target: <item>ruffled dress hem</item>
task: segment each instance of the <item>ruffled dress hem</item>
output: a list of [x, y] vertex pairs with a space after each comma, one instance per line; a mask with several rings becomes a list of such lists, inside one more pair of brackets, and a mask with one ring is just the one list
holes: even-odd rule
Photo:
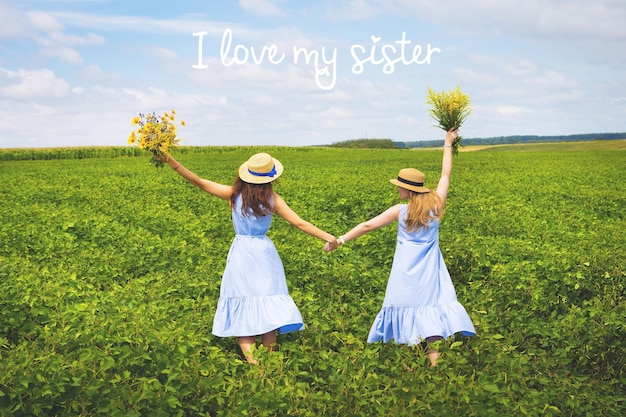
[[302, 317], [292, 298], [285, 294], [276, 294], [278, 295], [219, 298], [217, 309], [214, 319], [212, 333], [219, 337], [237, 337], [261, 335], [274, 330], [282, 334], [303, 330], [304, 326]]
[[405, 344], [412, 345], [421, 343], [431, 336], [440, 336], [445, 339], [455, 334], [460, 334], [464, 336], [475, 336], [475, 329], [464, 307], [456, 300], [445, 305], [417, 307], [402, 307], [384, 306], [377, 315], [369, 332], [368, 343], [382, 342], [386, 343], [393, 340], [397, 344]]

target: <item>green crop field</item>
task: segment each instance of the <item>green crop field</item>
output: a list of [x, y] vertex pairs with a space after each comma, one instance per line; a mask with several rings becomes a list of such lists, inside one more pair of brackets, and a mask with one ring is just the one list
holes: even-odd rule
[[[323, 244], [276, 217], [269, 234], [284, 261], [290, 292], [304, 316], [306, 330], [280, 337], [278, 352], [257, 351], [260, 366], [244, 363], [235, 340], [211, 336], [211, 326], [227, 252], [234, 235], [228, 204], [193, 188], [168, 168], [157, 172], [148, 162], [149, 156], [132, 148], [0, 150], [0, 416], [621, 416], [626, 414], [625, 328], [626, 314], [626, 154], [623, 141], [589, 143], [490, 147], [456, 155], [447, 209], [441, 228], [441, 247], [460, 300], [476, 324], [476, 337], [450, 339], [443, 344], [440, 365], [430, 369], [422, 347], [366, 343], [368, 330], [382, 302], [395, 244], [396, 226], [389, 226], [355, 240], [329, 254], [322, 250]], [[395, 187], [389, 183], [401, 167], [414, 166], [426, 173], [427, 185], [435, 186], [441, 165], [441, 150], [378, 150], [374, 149], [211, 147], [181, 149], [176, 158], [205, 178], [230, 184], [239, 165], [253, 153], [266, 150], [282, 161], [286, 169], [275, 188], [299, 215], [337, 236], [399, 201]]]

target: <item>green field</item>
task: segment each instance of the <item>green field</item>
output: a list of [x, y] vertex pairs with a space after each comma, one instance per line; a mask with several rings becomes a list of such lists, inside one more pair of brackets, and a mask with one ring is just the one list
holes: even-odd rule
[[[441, 228], [441, 246], [460, 300], [474, 321], [477, 337], [451, 339], [443, 345], [440, 366], [431, 369], [422, 348], [365, 343], [369, 328], [381, 305], [395, 245], [395, 225], [368, 234], [327, 255], [322, 243], [276, 218], [269, 234], [283, 259], [291, 294], [302, 312], [307, 329], [279, 338], [280, 350], [271, 354], [259, 350], [260, 366], [250, 366], [243, 361], [235, 340], [212, 337], [211, 326], [227, 252], [234, 235], [228, 204], [197, 190], [168, 169], [157, 172], [135, 148], [0, 150], [0, 416], [323, 416], [621, 416], [626, 414], [625, 324], [626, 318], [626, 154], [623, 141], [499, 146], [463, 151], [456, 157], [447, 209]], [[402, 167], [413, 166], [425, 172], [428, 185], [435, 186], [441, 165], [441, 150], [377, 150], [373, 149], [201, 147], [180, 149], [177, 159], [203, 177], [230, 184], [238, 166], [254, 152], [268, 151], [286, 166], [276, 189], [302, 217], [337, 236], [399, 201], [395, 187], [388, 182]]]

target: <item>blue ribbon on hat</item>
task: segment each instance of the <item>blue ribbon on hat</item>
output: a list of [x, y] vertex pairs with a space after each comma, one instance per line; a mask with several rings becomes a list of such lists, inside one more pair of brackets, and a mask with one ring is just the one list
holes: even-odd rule
[[266, 173], [257, 172], [253, 171], [248, 168], [248, 172], [255, 176], [267, 176], [272, 177], [276, 175], [277, 173], [277, 172], [274, 165], [271, 171]]

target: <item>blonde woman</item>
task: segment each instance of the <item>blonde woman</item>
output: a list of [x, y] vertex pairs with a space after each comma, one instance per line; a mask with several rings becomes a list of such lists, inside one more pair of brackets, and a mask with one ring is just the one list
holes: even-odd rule
[[[396, 248], [382, 308], [376, 317], [369, 333], [368, 342], [372, 343], [380, 341], [411, 345], [421, 343], [429, 343], [446, 338], [456, 333], [471, 336], [476, 335], [473, 323], [463, 306], [459, 303], [439, 246], [439, 224], [443, 215], [449, 186], [452, 167], [452, 143], [458, 135], [457, 129], [447, 132], [444, 144], [441, 176], [436, 191], [424, 187], [424, 174], [413, 168], [401, 169], [396, 179], [389, 180], [398, 187], [400, 199], [408, 200], [408, 204], [397, 204], [370, 220], [360, 224], [338, 239], [341, 245], [395, 221], [399, 222]], [[431, 366], [436, 365], [440, 352], [430, 347], [427, 351]], [[328, 251], [333, 249], [328, 245], [324, 248]]]
[[212, 333], [219, 337], [237, 337], [239, 346], [248, 362], [256, 363], [251, 350], [256, 344], [256, 338], [260, 335], [261, 343], [270, 351], [276, 343], [276, 333], [287, 333], [304, 329], [302, 316], [288, 292], [285, 274], [281, 260], [273, 242], [265, 235], [272, 223], [272, 215], [276, 213], [301, 231], [325, 241], [327, 248], [336, 248], [338, 243], [335, 237], [299, 217], [273, 189], [272, 183], [283, 173], [283, 164], [266, 153], [259, 153], [252, 156], [238, 168], [238, 175], [232, 186], [220, 184], [200, 177], [182, 165], [171, 156], [155, 157], [166, 163], [187, 181], [210, 194], [227, 201], [230, 205], [233, 224], [236, 234], [229, 251], [222, 279], [217, 309], [213, 322]]

